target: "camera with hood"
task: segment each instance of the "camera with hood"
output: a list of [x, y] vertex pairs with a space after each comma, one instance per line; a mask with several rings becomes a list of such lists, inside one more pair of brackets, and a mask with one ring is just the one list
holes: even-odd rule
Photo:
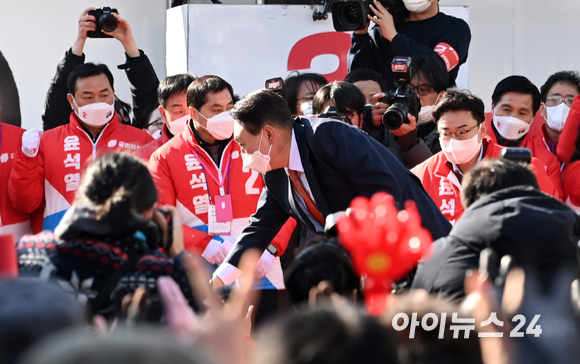
[[91, 38], [111, 38], [113, 37], [102, 32], [102, 30], [109, 32], [113, 31], [117, 28], [118, 22], [117, 18], [111, 13], [118, 13], [117, 9], [108, 7], [103, 7], [93, 10], [89, 11], [87, 15], [95, 16], [96, 22], [96, 31], [88, 31], [87, 36]]
[[390, 105], [382, 116], [382, 123], [388, 130], [397, 130], [405, 123], [410, 124], [406, 114], [410, 114], [417, 119], [421, 106], [419, 97], [415, 91], [408, 87], [410, 83], [410, 77], [411, 57], [395, 57], [391, 64], [391, 68], [395, 76], [395, 83], [397, 87], [396, 91], [387, 93], [386, 96], [377, 101], [386, 103]]
[[[375, 15], [369, 6], [373, 0], [326, 0], [332, 1], [331, 10], [334, 27], [336, 31], [353, 31], [365, 29], [368, 19], [367, 15]], [[389, 12], [393, 17], [394, 23], [398, 24], [405, 21], [409, 14], [402, 0], [380, 0], [380, 2]]]

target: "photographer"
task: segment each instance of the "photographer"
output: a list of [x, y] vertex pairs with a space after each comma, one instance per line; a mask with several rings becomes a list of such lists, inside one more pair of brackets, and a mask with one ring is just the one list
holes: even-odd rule
[[[153, 180], [145, 165], [135, 157], [122, 153], [112, 153], [99, 158], [88, 167], [83, 177], [75, 201], [53, 233], [46, 232], [33, 236], [25, 236], [17, 245], [20, 277], [38, 276], [44, 280], [55, 279], [66, 290], [74, 294], [81, 303], [88, 303], [93, 314], [109, 314], [119, 309], [119, 304], [126, 293], [131, 293], [139, 286], [145, 285], [155, 291], [157, 277], [170, 274], [178, 284], [192, 306], [193, 298], [187, 277], [181, 264], [180, 255], [183, 251], [183, 234], [179, 217], [174, 208], [168, 208], [170, 220], [155, 208], [157, 194]], [[160, 247], [165, 253], [159, 252]]]
[[[111, 15], [117, 19], [117, 28], [111, 32], [102, 32], [120, 41], [125, 51], [126, 63], [117, 67], [124, 70], [128, 78], [131, 88], [134, 119], [131, 121], [129, 115], [130, 107], [116, 98], [114, 107], [121, 117], [121, 123], [130, 124], [138, 128], [142, 128], [144, 111], [148, 106], [157, 104], [157, 89], [159, 81], [149, 60], [142, 50], [138, 49], [128, 22], [112, 11]], [[70, 114], [70, 106], [67, 100], [67, 82], [69, 74], [78, 66], [85, 63], [84, 46], [88, 36], [87, 32], [93, 32], [97, 30], [96, 18], [88, 13], [96, 8], [86, 8], [79, 19], [79, 30], [77, 38], [72, 47], [67, 51], [57, 67], [57, 71], [49, 87], [45, 101], [45, 108], [42, 117], [44, 130], [48, 130], [68, 123], [68, 118]]]
[[328, 107], [335, 107], [338, 112], [344, 116], [348, 120], [344, 120], [348, 123], [362, 129], [364, 118], [365, 99], [363, 94], [357, 87], [350, 83], [342, 81], [335, 81], [322, 87], [315, 95], [313, 99], [313, 113], [321, 117], [332, 117], [326, 116], [322, 113], [327, 113]]
[[395, 56], [437, 55], [444, 60], [449, 76], [449, 86], [454, 87], [460, 64], [466, 63], [471, 36], [469, 26], [462, 20], [439, 12], [438, 0], [403, 1], [410, 14], [405, 21], [395, 24], [393, 17], [382, 3], [394, 3], [398, 1], [380, 1], [374, 0], [370, 6], [376, 17], [368, 16], [369, 20], [376, 24], [369, 30], [370, 21], [364, 30], [356, 31], [351, 36], [352, 45], [349, 54], [349, 71], [364, 68], [370, 68], [382, 74], [387, 90], [392, 90], [394, 86], [394, 76], [390, 68], [390, 63]]

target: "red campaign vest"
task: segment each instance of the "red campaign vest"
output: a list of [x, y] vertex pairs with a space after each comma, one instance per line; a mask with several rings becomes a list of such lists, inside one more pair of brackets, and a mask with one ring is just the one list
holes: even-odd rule
[[[427, 192], [431, 197], [442, 213], [453, 225], [460, 218], [464, 211], [460, 198], [461, 183], [448, 162], [443, 152], [439, 152], [422, 163], [412, 169], [413, 173], [418, 176]], [[554, 195], [555, 191], [554, 187], [547, 175], [541, 162], [537, 159], [533, 157], [532, 161], [533, 167], [533, 171], [537, 178], [541, 190], [546, 193]], [[484, 147], [484, 158], [498, 158], [503, 147], [493, 142], [489, 136], [485, 136], [483, 141], [486, 145]]]
[[[191, 227], [197, 227], [208, 223], [208, 211], [210, 200], [220, 193], [218, 184], [209, 174], [219, 178], [218, 168], [214, 161], [197, 142], [191, 131], [187, 128], [183, 133], [173, 138], [154, 153], [149, 161], [149, 168], [157, 185], [160, 205], [167, 204], [177, 206], [182, 218], [183, 223]], [[220, 163], [221, 173], [225, 177], [224, 185], [225, 193], [232, 195], [233, 219], [246, 219], [255, 212], [264, 183], [260, 175], [255, 171], [243, 168], [243, 164], [240, 147], [237, 143], [231, 140], [224, 150]], [[234, 239], [241, 231], [232, 227], [232, 235]], [[227, 159], [231, 157], [228, 170], [226, 170]], [[198, 159], [202, 159], [202, 164]]]
[[168, 134], [167, 126], [165, 124], [162, 129], [162, 134], [160, 138], [154, 140], [140, 148], [136, 150], [133, 154], [142, 159], [146, 163], [148, 162], [152, 154], [164, 144], [171, 139]]
[[16, 209], [9, 198], [8, 190], [8, 183], [13, 162], [16, 152], [21, 149], [22, 141], [22, 135], [25, 130], [21, 128], [8, 124], [0, 122], [0, 235], [4, 235], [13, 234], [17, 241], [22, 235], [32, 233], [29, 214]]

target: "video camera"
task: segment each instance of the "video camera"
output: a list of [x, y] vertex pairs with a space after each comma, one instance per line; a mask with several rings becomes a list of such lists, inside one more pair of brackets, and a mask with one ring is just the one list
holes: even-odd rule
[[[331, 10], [333, 21], [333, 25], [336, 31], [350, 31], [363, 30], [369, 21], [367, 15], [374, 15], [369, 6], [373, 0], [326, 0], [332, 2]], [[393, 17], [394, 23], [398, 24], [406, 20], [410, 13], [406, 8], [402, 0], [380, 0], [380, 2], [389, 12]]]
[[117, 27], [118, 21], [112, 13], [118, 14], [117, 9], [108, 7], [104, 7], [89, 11], [87, 15], [95, 16], [96, 22], [96, 31], [88, 31], [87, 36], [91, 38], [112, 38], [112, 36], [106, 34], [101, 31], [102, 30], [109, 32], [114, 31]]
[[382, 123], [388, 130], [397, 130], [403, 123], [410, 124], [406, 114], [411, 114], [417, 119], [421, 107], [420, 100], [416, 92], [406, 86], [410, 83], [410, 77], [411, 57], [395, 57], [390, 65], [395, 76], [395, 83], [398, 87], [395, 92], [390, 91], [385, 96], [377, 101], [386, 103], [390, 105], [382, 116]]

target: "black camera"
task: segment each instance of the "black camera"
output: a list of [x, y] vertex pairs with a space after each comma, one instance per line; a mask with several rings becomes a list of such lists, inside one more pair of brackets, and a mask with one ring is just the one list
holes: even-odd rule
[[[327, 0], [332, 2], [331, 10], [333, 21], [333, 25], [336, 31], [349, 31], [364, 30], [369, 20], [367, 15], [375, 15], [369, 6], [373, 0]], [[389, 12], [393, 17], [394, 23], [398, 24], [405, 21], [408, 17], [410, 13], [406, 8], [402, 0], [380, 0], [380, 2]]]
[[395, 92], [388, 92], [385, 96], [377, 101], [386, 103], [390, 105], [382, 116], [382, 124], [390, 130], [395, 130], [401, 127], [404, 123], [409, 124], [407, 113], [418, 119], [418, 115], [421, 108], [420, 100], [416, 92], [406, 86], [410, 83], [410, 75], [411, 57], [395, 57], [391, 63], [391, 67], [395, 77], [395, 84], [398, 86]]
[[96, 31], [88, 31], [87, 33], [88, 37], [93, 38], [112, 38], [112, 36], [106, 34], [101, 31], [113, 32], [117, 27], [118, 21], [112, 13], [118, 14], [117, 9], [108, 7], [102, 7], [88, 12], [88, 15], [94, 16], [96, 20]]
[[352, 121], [344, 114], [340, 112], [336, 106], [328, 106], [323, 112], [318, 115], [317, 116], [317, 117], [322, 118], [335, 119], [343, 122], [352, 125]]

